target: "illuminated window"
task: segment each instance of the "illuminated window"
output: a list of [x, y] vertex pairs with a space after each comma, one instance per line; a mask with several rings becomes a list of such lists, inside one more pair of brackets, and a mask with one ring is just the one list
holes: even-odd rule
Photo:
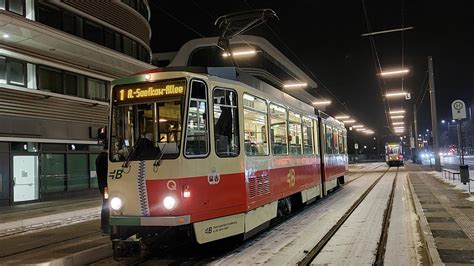
[[7, 61], [5, 57], [0, 57], [0, 83], [6, 84], [5, 83], [8, 81], [6, 80], [7, 74], [7, 70], [6, 72], [7, 66]]
[[0, 0], [0, 10], [5, 10], [24, 16], [25, 14], [25, 0]]
[[188, 157], [199, 157], [206, 156], [209, 152], [209, 143], [208, 120], [207, 95], [207, 88], [205, 83], [194, 79], [191, 84], [190, 99], [186, 132], [187, 134], [185, 146], [185, 155]]
[[290, 153], [293, 155], [298, 155], [302, 154], [302, 124], [301, 115], [295, 113], [291, 111], [289, 111], [289, 131], [290, 141], [289, 139], [290, 147]]
[[332, 127], [331, 127], [328, 125], [326, 125], [325, 128], [326, 147], [326, 154], [333, 154], [333, 149], [332, 132]]
[[213, 92], [214, 131], [216, 154], [221, 157], [233, 157], [238, 156], [240, 152], [239, 137], [238, 115], [237, 104], [237, 95], [234, 90], [221, 88], [216, 88]]
[[266, 101], [244, 93], [243, 99], [244, 107], [244, 141], [245, 153], [250, 156], [255, 155], [268, 155], [269, 151], [268, 152], [267, 130], [268, 126], [267, 113], [267, 103]]
[[273, 155], [284, 155], [288, 154], [288, 149], [287, 126], [287, 113], [286, 108], [275, 104], [270, 104], [270, 136], [272, 151]]
[[315, 154], [319, 154], [320, 153], [319, 148], [319, 142], [320, 144], [319, 135], [319, 125], [318, 120], [313, 120], [314, 128], [314, 148]]
[[336, 128], [333, 128], [332, 133], [332, 148], [333, 154], [339, 154], [338, 137], [338, 132]]
[[313, 146], [313, 126], [312, 119], [307, 117], [302, 116], [303, 126], [303, 153], [306, 154], [312, 154], [314, 153]]

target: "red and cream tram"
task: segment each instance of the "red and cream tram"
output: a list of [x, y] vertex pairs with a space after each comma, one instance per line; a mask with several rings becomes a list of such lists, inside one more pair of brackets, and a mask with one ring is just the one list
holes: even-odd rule
[[108, 191], [111, 208], [110, 223], [112, 227], [111, 235], [115, 247], [120, 247], [122, 241], [134, 235], [144, 243], [151, 243], [163, 235], [173, 231], [182, 232], [201, 244], [237, 235], [247, 237], [267, 226], [272, 219], [290, 213], [293, 207], [311, 202], [344, 182], [344, 176], [347, 169], [347, 154], [346, 131], [342, 123], [304, 103], [276, 89], [279, 95], [256, 89], [239, 81], [212, 75], [207, 68], [163, 68], [117, 80], [112, 84], [111, 111]]

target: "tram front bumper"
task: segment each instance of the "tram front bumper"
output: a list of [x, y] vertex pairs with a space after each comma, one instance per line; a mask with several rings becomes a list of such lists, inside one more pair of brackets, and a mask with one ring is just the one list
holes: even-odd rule
[[185, 215], [183, 216], [179, 216], [157, 217], [147, 217], [125, 216], [111, 216], [109, 220], [110, 225], [115, 226], [179, 226], [183, 225], [190, 224], [190, 215]]

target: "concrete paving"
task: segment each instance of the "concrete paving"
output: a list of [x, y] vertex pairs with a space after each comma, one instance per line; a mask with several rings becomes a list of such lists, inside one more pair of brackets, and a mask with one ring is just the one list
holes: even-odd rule
[[434, 245], [441, 261], [446, 264], [470, 264], [474, 263], [474, 202], [466, 200], [471, 196], [468, 193], [444, 182], [436, 177], [439, 173], [419, 172], [409, 173], [409, 179], [415, 195], [422, 209], [422, 214], [426, 219], [430, 232], [432, 239], [434, 239]]

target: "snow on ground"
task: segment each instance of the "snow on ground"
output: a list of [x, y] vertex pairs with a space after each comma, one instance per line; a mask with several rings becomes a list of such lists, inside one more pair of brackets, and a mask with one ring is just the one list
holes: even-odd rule
[[375, 257], [382, 229], [383, 218], [384, 212], [387, 206], [395, 174], [394, 170], [385, 175], [335, 234], [311, 264], [327, 264], [346, 265], [350, 264], [359, 265], [372, 265], [375, 261]]
[[389, 231], [384, 261], [384, 265], [421, 265], [421, 255], [417, 252], [421, 244], [417, 229], [417, 216], [411, 202], [411, 194], [407, 179], [408, 175], [407, 173], [399, 173], [396, 183], [395, 193], [389, 227]]
[[[380, 173], [368, 173], [360, 177], [360, 174], [349, 174], [347, 180], [357, 178], [328, 197], [318, 201], [301, 212], [288, 220], [266, 232], [259, 235], [255, 238], [248, 241], [236, 250], [225, 256], [211, 263], [212, 265], [259, 264], [284, 265], [290, 264], [294, 265], [305, 256], [304, 250], [310, 250], [340, 218], [363, 192], [373, 183]], [[371, 163], [369, 167], [374, 166]]]
[[[470, 185], [468, 184], [464, 185], [460, 180], [460, 176], [456, 175], [454, 181], [451, 174], [446, 174], [446, 178], [443, 173], [444, 172], [430, 171], [426, 173], [428, 173], [434, 176], [440, 180], [448, 184], [454, 185], [456, 189], [460, 190], [464, 190], [465, 193], [470, 194], [474, 192], [474, 181], [470, 181]], [[470, 179], [474, 179], [474, 171], [470, 171], [469, 175]], [[465, 198], [470, 201], [474, 201], [474, 196], [469, 196], [471, 197]]]

